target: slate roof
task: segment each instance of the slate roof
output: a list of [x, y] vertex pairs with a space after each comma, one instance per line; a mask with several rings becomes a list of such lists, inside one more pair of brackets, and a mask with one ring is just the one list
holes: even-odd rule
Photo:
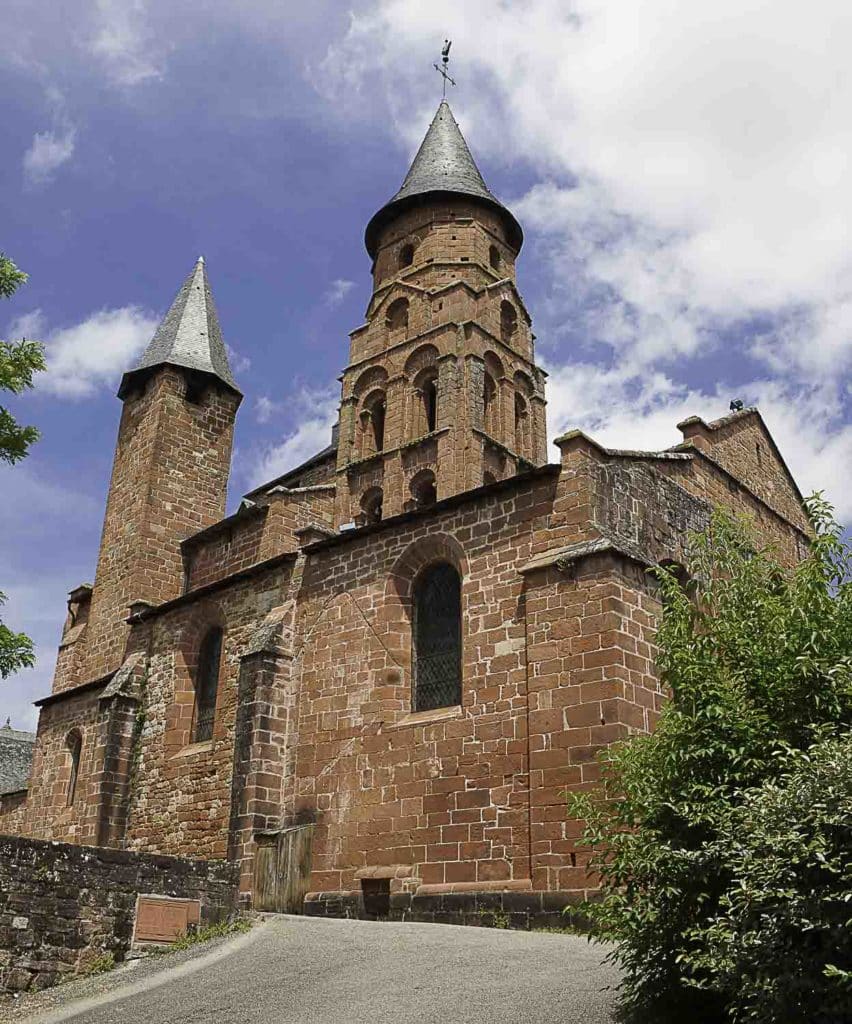
[[8, 719], [0, 729], [0, 795], [21, 790], [27, 788], [32, 762], [35, 734], [28, 732], [12, 729]]
[[230, 368], [203, 258], [199, 257], [194, 269], [187, 278], [136, 367], [124, 374], [118, 394], [123, 397], [135, 376], [154, 367], [168, 364], [196, 370], [215, 376], [235, 392], [239, 392]]
[[365, 245], [371, 257], [375, 259], [379, 234], [386, 223], [404, 209], [437, 194], [453, 194], [475, 197], [501, 213], [506, 221], [509, 241], [516, 250], [520, 250], [523, 240], [523, 232], [518, 222], [488, 189], [446, 100], [442, 100], [400, 189], [370, 220], [365, 233]]

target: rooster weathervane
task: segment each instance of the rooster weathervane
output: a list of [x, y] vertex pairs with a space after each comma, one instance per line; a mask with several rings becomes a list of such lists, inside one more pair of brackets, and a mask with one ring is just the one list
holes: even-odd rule
[[453, 86], [457, 85], [455, 81], [448, 73], [449, 56], [452, 40], [445, 39], [441, 54], [441, 65], [436, 63], [432, 65], [441, 75], [443, 79], [443, 89], [442, 98], [446, 99], [446, 88], [448, 80]]

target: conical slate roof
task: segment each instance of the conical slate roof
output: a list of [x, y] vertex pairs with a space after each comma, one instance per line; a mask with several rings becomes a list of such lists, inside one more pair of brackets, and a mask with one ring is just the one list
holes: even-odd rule
[[199, 257], [194, 269], [187, 278], [136, 367], [123, 375], [118, 397], [124, 397], [129, 385], [136, 376], [157, 366], [169, 364], [213, 375], [231, 389], [239, 393], [231, 371], [206, 271], [203, 257]]
[[523, 243], [523, 231], [514, 216], [499, 202], [486, 185], [446, 100], [442, 100], [400, 189], [393, 198], [373, 216], [366, 229], [365, 243], [370, 256], [375, 258], [379, 235], [384, 226], [404, 209], [437, 194], [451, 194], [475, 197], [502, 214], [506, 222], [509, 243], [518, 251]]

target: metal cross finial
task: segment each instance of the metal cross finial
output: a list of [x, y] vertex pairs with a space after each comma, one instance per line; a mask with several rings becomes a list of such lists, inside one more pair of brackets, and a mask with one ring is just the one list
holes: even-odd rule
[[433, 64], [433, 67], [442, 75], [443, 81], [443, 89], [442, 98], [446, 99], [446, 88], [448, 80], [454, 87], [456, 84], [455, 80], [448, 74], [449, 52], [453, 41], [445, 39], [441, 54], [442, 65]]

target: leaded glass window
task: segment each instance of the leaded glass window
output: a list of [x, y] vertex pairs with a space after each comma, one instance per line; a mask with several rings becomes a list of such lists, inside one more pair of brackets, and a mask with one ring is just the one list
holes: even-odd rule
[[212, 739], [218, 688], [222, 643], [222, 629], [214, 628], [207, 633], [200, 647], [195, 686], [196, 696], [195, 718], [193, 738], [194, 743]]
[[413, 628], [414, 638], [414, 711], [420, 711], [461, 704], [461, 582], [457, 569], [446, 563], [438, 563], [427, 568], [417, 579], [414, 590]]

